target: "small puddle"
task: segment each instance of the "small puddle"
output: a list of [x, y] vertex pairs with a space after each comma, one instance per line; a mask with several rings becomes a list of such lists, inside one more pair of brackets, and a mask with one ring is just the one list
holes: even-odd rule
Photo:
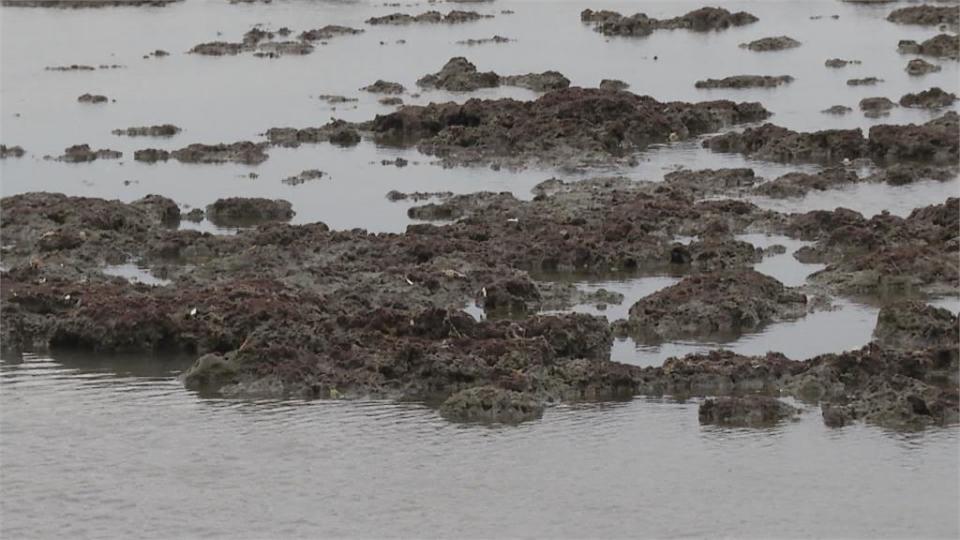
[[154, 286], [163, 286], [168, 285], [172, 282], [167, 279], [159, 278], [153, 275], [149, 269], [141, 267], [131, 263], [106, 266], [101, 272], [107, 275], [125, 278], [132, 283], [139, 283]]
[[738, 240], [746, 241], [761, 249], [766, 249], [776, 245], [783, 245], [787, 250], [783, 253], [766, 255], [761, 262], [753, 266], [754, 270], [775, 278], [787, 286], [793, 287], [805, 285], [807, 277], [816, 272], [823, 269], [827, 266], [822, 264], [801, 263], [794, 257], [794, 253], [802, 247], [812, 245], [812, 242], [803, 241], [780, 235], [772, 235], [761, 233], [753, 233], [736, 236]]
[[723, 349], [746, 355], [763, 355], [769, 352], [781, 352], [791, 359], [800, 360], [824, 354], [857, 349], [868, 343], [871, 339], [880, 308], [837, 298], [835, 302], [836, 310], [811, 313], [798, 320], [771, 324], [761, 331], [744, 335], [731, 342], [678, 341], [654, 345], [639, 345], [630, 339], [615, 340], [610, 359], [619, 362], [643, 366], [660, 366], [667, 358], [718, 349]]
[[587, 293], [593, 293], [602, 289], [611, 292], [622, 294], [625, 299], [619, 304], [601, 304], [591, 303], [574, 305], [569, 310], [549, 311], [544, 313], [574, 312], [606, 317], [610, 322], [628, 317], [630, 307], [639, 299], [675, 284], [680, 281], [681, 277], [666, 275], [650, 275], [625, 279], [608, 279], [580, 280], [572, 282], [578, 289]]

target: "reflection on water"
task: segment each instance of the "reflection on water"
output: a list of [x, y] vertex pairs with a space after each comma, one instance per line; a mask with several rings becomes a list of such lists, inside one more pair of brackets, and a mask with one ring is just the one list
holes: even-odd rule
[[505, 537], [510, 536], [574, 537], [675, 536], [743, 536], [745, 507], [751, 508], [750, 537], [799, 536], [956, 536], [957, 458], [960, 430], [953, 428], [903, 435], [857, 424], [834, 432], [823, 425], [817, 410], [809, 409], [798, 420], [760, 431], [698, 426], [696, 402], [638, 398], [630, 402], [568, 405], [549, 409], [542, 420], [507, 428], [456, 425], [445, 422], [432, 410], [416, 403], [316, 401], [302, 402], [207, 400], [188, 392], [173, 378], [183, 365], [171, 364], [167, 374], [130, 372], [131, 358], [101, 358], [93, 361], [56, 357], [0, 364], [3, 448], [2, 530], [4, 538], [77, 537], [420, 537], [428, 529], [433, 536]]

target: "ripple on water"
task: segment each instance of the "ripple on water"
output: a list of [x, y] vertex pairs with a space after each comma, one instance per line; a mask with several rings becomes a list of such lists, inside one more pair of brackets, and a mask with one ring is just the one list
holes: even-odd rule
[[[696, 400], [644, 398], [614, 403], [569, 404], [548, 409], [542, 420], [511, 427], [449, 424], [424, 405], [383, 401], [244, 401], [204, 399], [174, 384], [175, 369], [165, 378], [119, 376], [130, 368], [120, 360], [111, 376], [108, 358], [93, 365], [32, 356], [21, 363], [0, 363], [3, 384], [4, 482], [8, 495], [1, 502], [6, 534], [111, 536], [136, 529], [140, 537], [266, 535], [284, 522], [299, 536], [345, 536], [414, 535], [425, 527], [442, 534], [511, 535], [614, 535], [641, 527], [659, 536], [742, 530], [737, 511], [747, 504], [771, 517], [756, 524], [758, 534], [774, 534], [784, 525], [802, 535], [831, 534], [839, 522], [854, 532], [883, 524], [886, 530], [952, 534], [950, 493], [955, 492], [957, 429], [938, 430], [907, 437], [860, 425], [828, 431], [814, 410], [769, 430], [735, 430], [698, 426]], [[65, 393], [62, 377], [69, 369], [113, 383], [118, 389], [79, 383]], [[808, 499], [828, 488], [832, 494], [817, 520], [807, 515]], [[40, 382], [29, 388], [7, 384], [21, 377]], [[55, 519], [45, 508], [58, 507]]]

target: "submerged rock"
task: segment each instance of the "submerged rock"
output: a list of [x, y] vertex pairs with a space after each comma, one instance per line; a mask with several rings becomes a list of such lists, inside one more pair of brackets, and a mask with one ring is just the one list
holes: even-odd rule
[[302, 33], [299, 41], [273, 41], [276, 36], [285, 37], [291, 33], [290, 29], [284, 28], [276, 32], [267, 31], [257, 26], [246, 32], [240, 42], [215, 41], [199, 44], [187, 51], [192, 54], [211, 56], [231, 56], [246, 53], [252, 53], [255, 57], [268, 58], [277, 58], [287, 55], [305, 55], [313, 52], [315, 47], [311, 44], [314, 39], [329, 39], [337, 35], [362, 32], [362, 30], [355, 30], [345, 27], [328, 25], [327, 27]]
[[361, 140], [361, 136], [357, 130], [352, 124], [339, 120], [334, 120], [321, 127], [300, 129], [287, 127], [281, 128], [271, 128], [264, 134], [271, 144], [287, 147], [297, 147], [301, 144], [327, 142], [340, 146], [352, 146], [358, 144]]
[[864, 78], [860, 78], [850, 79], [845, 82], [849, 86], [872, 86], [884, 81], [876, 77], [866, 77]]
[[842, 115], [852, 112], [854, 110], [850, 107], [841, 105], [834, 105], [830, 107], [821, 111], [821, 112], [825, 114]]
[[93, 150], [88, 144], [81, 144], [66, 148], [63, 155], [59, 156], [57, 160], [71, 163], [90, 162], [100, 159], [118, 159], [122, 156], [122, 152], [106, 149]]
[[698, 88], [762, 88], [775, 87], [792, 82], [794, 78], [788, 75], [776, 76], [741, 75], [717, 79], [709, 79], [697, 81], [694, 86]]
[[493, 17], [493, 15], [486, 15], [471, 11], [453, 10], [446, 14], [436, 11], [429, 11], [416, 15], [412, 15], [401, 13], [395, 13], [383, 16], [369, 18], [365, 22], [371, 25], [402, 25], [420, 23], [436, 23], [455, 24], [474, 21]]
[[58, 71], [62, 72], [83, 71], [93, 71], [97, 68], [93, 67], [95, 66], [71, 64], [73, 65], [57, 66], [48, 66], [44, 68], [47, 71]]
[[198, 143], [170, 152], [169, 156], [184, 163], [221, 163], [232, 162], [250, 165], [255, 165], [261, 163], [267, 159], [268, 155], [264, 152], [265, 144], [245, 141], [228, 144], [223, 143], [211, 145]]
[[378, 80], [367, 86], [360, 88], [361, 91], [365, 91], [373, 93], [392, 94], [403, 94], [406, 90], [402, 84], [383, 80]]
[[540, 73], [532, 73], [520, 75], [514, 75], [504, 76], [500, 78], [501, 84], [509, 86], [515, 86], [529, 89], [538, 92], [546, 92], [554, 90], [567, 89], [570, 85], [570, 81], [563, 75], [556, 71], [547, 71]]
[[905, 69], [910, 76], [918, 76], [941, 71], [941, 66], [927, 62], [927, 61], [918, 58], [909, 61]]
[[315, 169], [311, 169], [309, 170], [305, 170], [297, 175], [288, 177], [282, 180], [282, 183], [293, 186], [300, 185], [309, 181], [320, 179], [328, 175], [322, 171]]
[[111, 131], [115, 135], [122, 135], [134, 137], [140, 136], [159, 137], [170, 137], [177, 134], [182, 130], [178, 127], [171, 124], [135, 127], [123, 129], [118, 129]]
[[25, 153], [24, 149], [19, 146], [14, 146], [0, 145], [0, 159], [4, 159], [10, 157], [17, 158], [22, 157]]
[[324, 95], [318, 95], [317, 98], [328, 103], [333, 104], [346, 103], [351, 102], [355, 102], [359, 101], [358, 98], [347, 97], [340, 95], [322, 94]]
[[544, 409], [543, 403], [532, 395], [488, 386], [471, 388], [455, 393], [444, 401], [440, 408], [440, 413], [445, 419], [461, 422], [475, 422], [516, 424], [525, 421], [537, 419], [542, 416]]
[[480, 39], [472, 38], [470, 39], [457, 41], [455, 44], [472, 46], [492, 43], [497, 44], [507, 43], [513, 41], [512, 39], [498, 35], [494, 35], [493, 37], [487, 38], [478, 38]]
[[362, 29], [356, 29], [349, 27], [338, 25], [327, 25], [323, 27], [302, 32], [298, 37], [300, 40], [309, 42], [316, 41], [329, 40], [335, 37], [345, 35], [357, 35], [366, 31]]
[[643, 37], [651, 34], [657, 30], [669, 30], [684, 29], [699, 32], [715, 31], [754, 23], [759, 20], [754, 16], [744, 11], [734, 13], [722, 8], [704, 7], [670, 19], [652, 19], [642, 12], [628, 17], [612, 11], [594, 11], [586, 8], [581, 14], [581, 21], [595, 24], [595, 30], [605, 35]]
[[195, 208], [185, 213], [180, 217], [185, 220], [190, 222], [197, 223], [202, 222], [205, 217], [205, 210], [201, 208]]
[[269, 156], [263, 151], [267, 143], [254, 143], [247, 140], [229, 144], [222, 143], [211, 145], [196, 143], [178, 150], [170, 151], [159, 149], [143, 149], [135, 152], [134, 157], [136, 161], [148, 162], [165, 161], [172, 158], [184, 163], [194, 163], [215, 164], [232, 162], [250, 165], [256, 165], [266, 160]]
[[837, 58], [833, 58], [825, 61], [825, 66], [831, 68], [840, 68], [844, 67], [848, 65], [858, 65], [862, 62], [858, 60], [848, 60]]
[[772, 397], [764, 396], [750, 396], [736, 397], [732, 396], [704, 400], [699, 406], [698, 417], [701, 424], [711, 424], [732, 427], [764, 427], [771, 426], [781, 421], [798, 415], [800, 411], [796, 408]]
[[629, 84], [623, 81], [615, 79], [604, 79], [600, 81], [598, 88], [606, 90], [625, 90], [629, 88]]
[[776, 36], [774, 37], [767, 37], [755, 40], [751, 42], [741, 44], [740, 47], [759, 52], [778, 51], [799, 47], [802, 43], [788, 36]]
[[247, 226], [274, 221], [289, 221], [294, 215], [291, 203], [283, 200], [273, 200], [262, 198], [250, 198], [232, 197], [220, 199], [207, 206], [205, 214], [208, 220], [217, 225], [224, 226]]
[[276, 58], [288, 55], [305, 55], [313, 52], [314, 47], [307, 43], [295, 41], [273, 41], [269, 42], [261, 43], [253, 54], [254, 56], [264, 58]]
[[107, 97], [103, 95], [96, 95], [85, 93], [77, 98], [77, 101], [81, 103], [89, 103], [93, 104], [100, 103], [105, 103], [109, 101]]
[[859, 103], [859, 108], [868, 116], [877, 116], [889, 114], [889, 111], [898, 105], [886, 97], [870, 97], [862, 99]]

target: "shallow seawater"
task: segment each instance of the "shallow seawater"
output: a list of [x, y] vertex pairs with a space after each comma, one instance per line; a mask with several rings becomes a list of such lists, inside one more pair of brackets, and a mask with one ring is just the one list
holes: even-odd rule
[[163, 363], [56, 357], [0, 363], [3, 447], [2, 529], [4, 538], [95, 537], [181, 538], [454, 537], [915, 537], [955, 537], [958, 533], [956, 515], [959, 432], [955, 428], [896, 434], [860, 424], [833, 431], [822, 424], [817, 408], [807, 408], [799, 420], [760, 431], [699, 426], [696, 400], [641, 399], [618, 403], [569, 405], [549, 409], [541, 420], [510, 428], [448, 424], [431, 409], [415, 403], [315, 401], [237, 401], [200, 399], [175, 381], [178, 362]]
[[[165, 8], [122, 8], [107, 10], [54, 10], [6, 8], [0, 12], [2, 74], [0, 78], [0, 142], [24, 146], [28, 156], [0, 161], [3, 195], [35, 190], [132, 200], [150, 193], [163, 193], [185, 206], [202, 207], [223, 196], [259, 196], [292, 200], [298, 222], [323, 221], [335, 228], [361, 227], [373, 231], [403, 231], [408, 203], [391, 203], [383, 196], [389, 191], [510, 191], [525, 199], [533, 185], [552, 176], [569, 177], [564, 171], [534, 168], [512, 172], [473, 167], [441, 168], [414, 150], [377, 147], [368, 141], [348, 150], [325, 144], [270, 149], [270, 159], [258, 166], [135, 162], [133, 151], [150, 147], [172, 149], [192, 144], [257, 140], [270, 126], [320, 126], [333, 117], [362, 121], [393, 110], [359, 88], [381, 78], [407, 86], [406, 103], [497, 97], [534, 98], [533, 91], [509, 87], [464, 94], [427, 90], [411, 99], [419, 77], [437, 71], [451, 56], [465, 56], [480, 68], [509, 74], [556, 69], [578, 86], [596, 86], [602, 78], [619, 78], [631, 84], [631, 91], [664, 100], [730, 99], [761, 102], [775, 114], [771, 121], [797, 130], [867, 127], [881, 123], [923, 122], [932, 117], [927, 111], [897, 107], [888, 118], [869, 119], [857, 111], [840, 118], [818, 112], [836, 103], [855, 107], [863, 97], [882, 95], [897, 101], [901, 95], [935, 86], [957, 90], [958, 63], [941, 60], [942, 72], [911, 78], [902, 71], [910, 58], [895, 51], [899, 39], [922, 39], [936, 33], [932, 28], [889, 24], [884, 18], [892, 5], [868, 6], [829, 1], [782, 2], [758, 1], [720, 2], [730, 10], [744, 9], [760, 17], [759, 23], [708, 34], [661, 30], [646, 38], [606, 38], [578, 20], [583, 7], [647, 13], [659, 17], [678, 15], [704, 4], [692, 1], [650, 2], [501, 1], [465, 5], [495, 18], [457, 25], [368, 26], [365, 19], [395, 11], [414, 12], [463, 8], [465, 4], [409, 2], [394, 8], [372, 1], [276, 0], [269, 4], [230, 4], [225, 0], [189, 0]], [[297, 32], [331, 23], [366, 29], [362, 35], [336, 37], [307, 56], [264, 59], [245, 54], [229, 57], [206, 57], [184, 53], [196, 44], [216, 40], [237, 40], [256, 23], [275, 30], [286, 25]], [[691, 141], [654, 148], [640, 156], [638, 167], [589, 173], [609, 173], [656, 181], [673, 168], [750, 166], [767, 179], [802, 167], [755, 162], [736, 156], [709, 153]], [[832, 200], [833, 195], [785, 204], [802, 209], [843, 205], [871, 214], [886, 208], [899, 214], [959, 192], [956, 180], [929, 192], [912, 188], [870, 190]], [[776, 89], [706, 90], [693, 88], [697, 79], [742, 74], [794, 75], [794, 83]], [[41, 159], [78, 143], [125, 152], [122, 159], [72, 165]], [[787, 33], [804, 43], [800, 48], [774, 53], [757, 53], [738, 48], [740, 42]], [[114, 136], [112, 129], [168, 122], [184, 129], [170, 139]], [[71, 73], [45, 71], [43, 67], [71, 64], [121, 64], [124, 68]], [[280, 180], [314, 167], [330, 176], [294, 187]], [[454, 42], [498, 34], [516, 40], [505, 44], [466, 46]], [[87, 92], [103, 94], [117, 101], [101, 105], [79, 104], [76, 97]], [[828, 70], [822, 62], [833, 57], [860, 59], [863, 64]], [[877, 76], [885, 81], [874, 87], [848, 87], [847, 78]], [[338, 93], [360, 101], [332, 106], [315, 96]], [[411, 161], [407, 167], [382, 166], [380, 161], [401, 156]], [[166, 58], [141, 58], [158, 47], [172, 53]]]
[[[958, 537], [959, 428], [899, 434], [864, 425], [828, 430], [813, 406], [797, 420], [764, 431], [700, 427], [696, 401], [639, 398], [621, 403], [571, 404], [549, 409], [539, 421], [508, 427], [450, 425], [424, 404], [375, 401], [245, 401], [209, 399], [186, 390], [176, 378], [192, 358], [59, 355], [0, 361], [0, 536], [6, 538], [95, 537], [193, 538], [440, 537]], [[358, 89], [380, 78], [400, 82], [414, 93], [416, 80], [458, 55], [501, 75], [557, 69], [579, 86], [595, 86], [602, 78], [622, 78], [634, 92], [665, 100], [758, 100], [775, 113], [771, 121], [797, 130], [868, 127], [882, 123], [925, 122], [930, 112], [899, 108], [883, 119], [867, 119], [858, 111], [838, 118], [818, 111], [872, 96], [898, 97], [935, 86], [958, 92], [958, 62], [936, 61], [943, 71], [921, 77], [906, 77], [897, 41], [931, 37], [936, 29], [886, 23], [888, 11], [905, 3], [858, 5], [833, 1], [630, 2], [501, 0], [477, 4], [410, 2], [391, 8], [378, 1], [290, 0], [231, 5], [225, 0], [190, 0], [164, 8], [69, 10], [0, 8], [0, 143], [25, 147], [25, 158], [0, 160], [1, 195], [41, 190], [130, 201], [154, 192], [172, 198], [183, 207], [202, 207], [228, 195], [281, 198], [293, 201], [297, 224], [322, 220], [334, 228], [403, 231], [410, 203], [387, 201], [387, 191], [508, 191], [529, 200], [531, 187], [550, 177], [574, 179], [607, 174], [657, 182], [675, 168], [751, 167], [764, 179], [817, 166], [769, 163], [704, 151], [697, 140], [653, 147], [638, 155], [636, 167], [573, 172], [544, 168], [496, 171], [486, 167], [444, 168], [412, 149], [379, 147], [367, 141], [347, 150], [326, 144], [269, 149], [270, 159], [258, 166], [134, 162], [134, 150], [261, 139], [271, 126], [321, 126], [332, 117], [363, 121], [392, 110]], [[837, 299], [835, 310], [818, 312], [722, 343], [682, 342], [648, 346], [616, 341], [612, 358], [640, 365], [659, 365], [670, 356], [720, 347], [751, 355], [775, 350], [797, 359], [859, 347], [869, 341], [880, 307], [865, 300]], [[748, 11], [761, 18], [758, 24], [707, 34], [663, 30], [643, 39], [606, 38], [578, 20], [583, 7], [671, 17], [707, 4]], [[869, 215], [884, 211], [900, 215], [960, 193], [960, 180], [902, 186], [862, 185], [785, 200], [750, 199], [764, 207], [788, 212], [847, 207]], [[334, 38], [308, 56], [261, 59], [247, 55], [215, 58], [184, 54], [201, 41], [233, 40], [258, 23], [274, 30], [286, 25], [296, 32], [335, 23], [366, 29], [364, 34]], [[576, 282], [587, 291], [603, 287], [626, 295], [621, 305], [575, 306], [573, 310], [621, 319], [638, 299], [677, 282], [679, 276], [664, 274]], [[397, 11], [417, 13], [429, 10], [474, 9], [496, 17], [462, 25], [367, 26], [364, 19]], [[788, 252], [766, 257], [755, 268], [795, 287], [821, 266], [799, 264], [791, 254], [804, 244], [787, 238], [746, 235], [759, 248], [782, 243]], [[793, 75], [794, 84], [767, 90], [696, 90], [695, 80], [739, 74]], [[72, 165], [42, 158], [77, 143], [123, 151], [123, 159]], [[428, 91], [406, 103], [501, 97], [535, 98], [527, 89], [505, 88], [466, 94]], [[783, 33], [804, 42], [794, 50], [764, 54], [740, 50], [738, 43]], [[184, 130], [170, 139], [115, 137], [113, 128], [173, 122]], [[130, 263], [110, 270], [120, 276], [162, 286], [163, 280]], [[123, 64], [125, 68], [72, 73], [44, 71], [44, 67], [71, 64]], [[293, 187], [280, 180], [316, 167], [330, 176]], [[454, 42], [498, 34], [517, 40], [506, 44], [467, 47]], [[102, 93], [117, 101], [93, 106], [76, 103], [77, 95]], [[829, 70], [822, 64], [829, 57], [860, 59], [861, 65]], [[885, 79], [876, 87], [849, 87], [845, 80], [869, 75]], [[360, 101], [332, 107], [315, 96], [339, 93]], [[236, 231], [205, 222], [180, 226], [226, 234]], [[930, 300], [957, 313], [960, 296]], [[141, 58], [157, 48], [171, 52], [167, 58]], [[399, 157], [410, 161], [404, 168], [380, 164]]]

